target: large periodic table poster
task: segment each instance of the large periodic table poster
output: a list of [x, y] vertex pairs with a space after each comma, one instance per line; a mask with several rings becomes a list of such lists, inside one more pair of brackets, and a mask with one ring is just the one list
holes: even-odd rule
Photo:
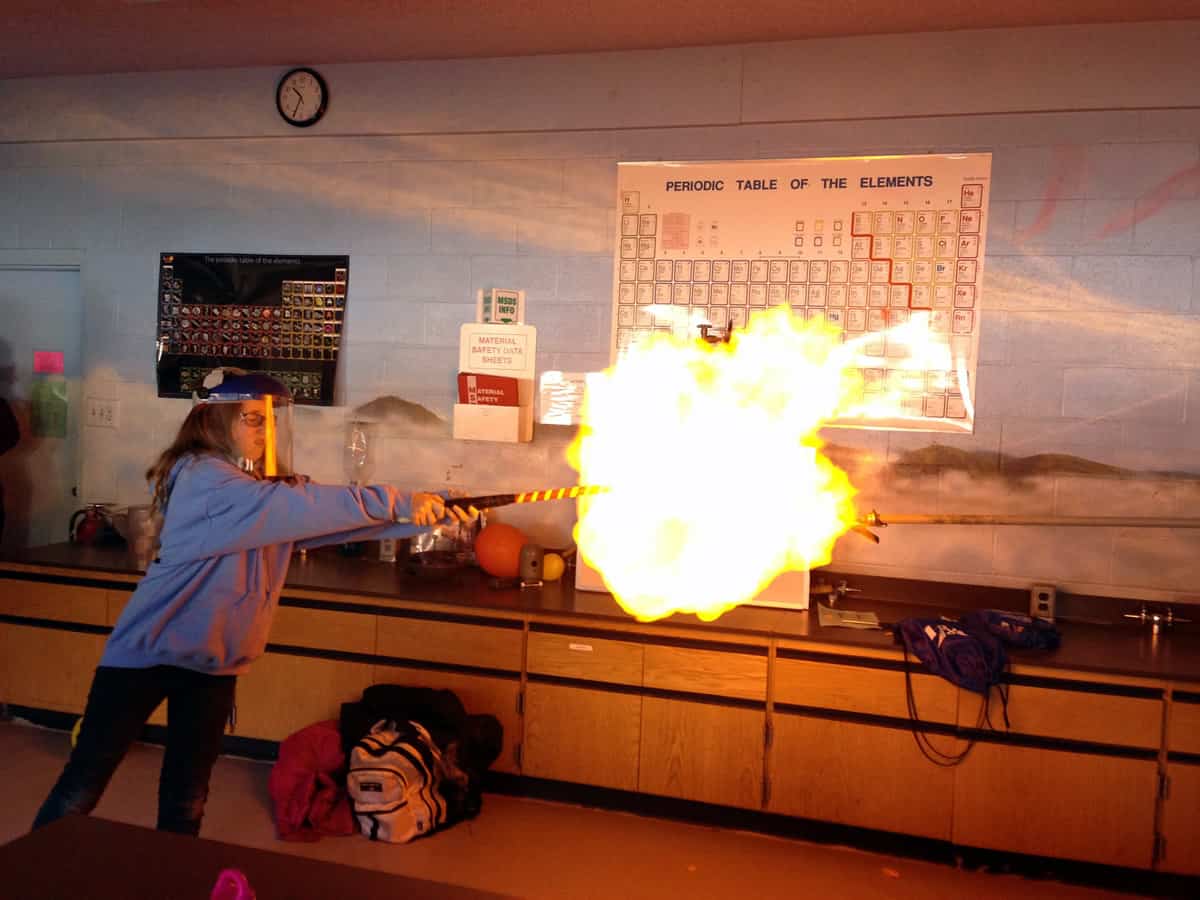
[[347, 299], [349, 260], [348, 256], [162, 253], [159, 264], [156, 363], [159, 397], [191, 397], [214, 366], [231, 366], [265, 372], [286, 384], [298, 404], [331, 405]]
[[862, 377], [862, 398], [848, 414], [830, 425], [956, 432], [972, 431], [991, 164], [990, 153], [963, 154], [706, 162], [618, 164], [619, 220], [615, 259], [611, 357], [614, 364], [633, 345], [656, 331], [700, 335], [699, 328], [744, 328], [755, 311], [784, 304], [806, 319], [821, 319], [842, 333]]

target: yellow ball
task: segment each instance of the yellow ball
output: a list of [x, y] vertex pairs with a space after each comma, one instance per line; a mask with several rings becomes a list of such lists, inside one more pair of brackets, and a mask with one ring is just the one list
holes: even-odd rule
[[565, 563], [562, 557], [556, 553], [545, 553], [542, 565], [542, 577], [544, 581], [555, 581], [561, 578], [565, 569]]
[[70, 740], [73, 749], [76, 745], [80, 729], [84, 718], [80, 717], [76, 721], [71, 731]]

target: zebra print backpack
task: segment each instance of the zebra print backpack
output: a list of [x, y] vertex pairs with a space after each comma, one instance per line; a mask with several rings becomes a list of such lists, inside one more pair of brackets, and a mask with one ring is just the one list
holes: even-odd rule
[[406, 843], [417, 837], [431, 833], [447, 821], [447, 806], [439, 788], [445, 772], [441, 753], [423, 726], [411, 721], [400, 724], [389, 720], [380, 720], [351, 750], [347, 780], [347, 789], [356, 819], [363, 833], [370, 839], [395, 843]]

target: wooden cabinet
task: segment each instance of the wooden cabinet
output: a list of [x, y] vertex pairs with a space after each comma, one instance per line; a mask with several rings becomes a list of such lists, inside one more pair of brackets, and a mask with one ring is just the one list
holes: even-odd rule
[[524, 774], [554, 779], [751, 808], [762, 805], [765, 712], [736, 701], [766, 701], [767, 653], [692, 646], [661, 645], [579, 635], [532, 631], [529, 636], [527, 666], [531, 679], [526, 688]]
[[622, 685], [641, 686], [643, 678], [644, 645], [631, 642], [573, 634], [530, 632], [528, 641], [526, 666], [529, 673]]
[[953, 841], [962, 845], [1138, 868], [1150, 868], [1153, 857], [1158, 766], [1155, 759], [1136, 759], [980, 742], [956, 771]]
[[[1008, 691], [1008, 732], [1025, 738], [1030, 747], [981, 742], [956, 772], [954, 842], [966, 845], [1114, 865], [1149, 868], [1153, 862], [1159, 771], [1158, 760], [1150, 755], [1161, 747], [1165, 705], [1154, 689], [1081, 682], [1071, 687], [1057, 686], [1052, 679], [1045, 684], [1013, 684]], [[1045, 738], [1144, 750], [1143, 757], [1076, 752], [1035, 744]], [[960, 702], [960, 726], [971, 727], [976, 723], [981, 700], [978, 695], [963, 691]], [[993, 695], [991, 720], [998, 722], [998, 709]]]
[[[107, 638], [107, 634], [22, 626], [0, 623], [0, 701], [80, 714], [84, 711], [89, 690]], [[127, 591], [0, 578], [0, 613], [93, 626], [111, 626], [131, 594]], [[164, 701], [147, 720], [152, 725], [166, 725], [167, 705]]]
[[763, 710], [647, 695], [642, 701], [641, 749], [638, 789], [644, 792], [745, 808], [760, 808], [762, 803], [765, 714]]
[[1168, 725], [1168, 749], [1172, 752], [1200, 755], [1200, 694], [1177, 694], [1171, 703]]
[[[904, 719], [909, 717], [906, 695], [905, 673], [899, 670], [781, 657], [775, 663], [775, 703], [802, 706], [810, 706]], [[942, 677], [915, 673], [911, 677], [914, 698], [921, 721], [948, 724], [954, 724], [957, 718], [958, 690]]]
[[30, 618], [98, 625], [106, 624], [107, 589], [56, 583], [0, 578], [0, 614]]
[[[643, 700], [639, 787], [643, 792], [757, 810], [763, 803], [767, 675], [768, 664], [765, 648], [702, 648], [648, 644], [645, 650], [643, 682], [647, 690], [681, 692], [672, 696], [648, 693]], [[764, 707], [726, 702], [735, 700], [763, 702]]]
[[[947, 841], [967, 846], [1142, 868], [1152, 867], [1156, 832], [1162, 837], [1159, 866], [1173, 872], [1200, 875], [1200, 691], [1187, 684], [1165, 699], [1160, 681], [1038, 669], [1019, 670], [1009, 698], [1009, 733], [979, 742], [959, 768], [939, 768], [921, 754], [909, 729], [905, 677], [894, 653], [861, 649], [843, 657], [796, 639], [769, 655], [766, 639], [715, 628], [699, 641], [676, 629], [613, 622], [569, 633], [574, 621], [531, 611], [517, 619], [487, 608], [456, 616], [374, 602], [339, 607], [334, 600], [293, 598], [278, 610], [270, 640], [274, 648], [239, 679], [237, 736], [278, 741], [314, 722], [339, 717], [341, 703], [355, 700], [373, 683], [453, 689], [469, 712], [492, 714], [505, 730], [498, 771], [802, 817]], [[0, 654], [0, 701], [71, 713], [81, 712], [110, 627], [130, 598], [132, 588], [116, 577], [105, 587], [0, 578]], [[928, 674], [913, 672], [911, 683], [922, 722], [975, 728], [980, 699]], [[1166, 745], [1170, 791], [1159, 801], [1159, 754]], [[962, 748], [960, 738], [933, 733], [929, 741], [949, 754]], [[151, 723], [165, 723], [165, 707], [155, 711]]]
[[[910, 730], [787, 714], [776, 714], [773, 718], [768, 811], [949, 841], [954, 808], [955, 770], [934, 765], [922, 755]], [[953, 737], [935, 734], [928, 737], [936, 748], [950, 754], [961, 750], [962, 744]]]
[[[538, 777], [631, 791], [637, 790], [643, 702], [639, 689], [643, 681], [644, 646], [639, 643], [583, 634], [530, 631], [525, 663], [531, 679], [525, 687], [525, 739], [522, 752], [523, 774]], [[549, 679], [570, 679], [572, 683], [552, 683]]]
[[1160, 868], [1166, 871], [1187, 875], [1200, 876], [1200, 763], [1187, 763], [1169, 762], [1167, 769], [1169, 785], [1163, 807], [1162, 832], [1164, 840]]
[[[1007, 711], [1010, 731], [1022, 734], [1150, 749], [1157, 749], [1161, 743], [1164, 706], [1161, 698], [1123, 696], [1082, 690], [1072, 690], [1018, 684], [1009, 686]], [[981, 695], [963, 691], [959, 723], [962, 727], [974, 727], [978, 719]], [[993, 690], [989, 714], [994, 725], [1003, 722], [998, 700]]]
[[760, 653], [711, 650], [649, 644], [645, 649], [643, 684], [648, 688], [753, 700], [766, 700], [767, 660], [765, 649]]
[[479, 667], [519, 672], [522, 664], [523, 644], [522, 628], [470, 624], [397, 616], [379, 615], [377, 654], [388, 657]]
[[[520, 688], [519, 676], [498, 677], [378, 664], [372, 667], [372, 677], [367, 683], [385, 683], [453, 690], [469, 714], [490, 714], [498, 719], [503, 729], [503, 744], [501, 754], [492, 767], [499, 771], [516, 773], [520, 771], [516, 749], [521, 743], [521, 717], [518, 708]], [[358, 700], [361, 694], [361, 688], [350, 695], [344, 696], [343, 700]]]
[[276, 610], [269, 638], [270, 644], [338, 651], [346, 653], [371, 654], [375, 652], [377, 617], [372, 614], [282, 605]]
[[1168, 747], [1172, 754], [1192, 754], [1185, 762], [1168, 755], [1166, 795], [1163, 802], [1161, 827], [1163, 839], [1161, 851], [1160, 868], [1170, 872], [1196, 876], [1200, 875], [1200, 693], [1177, 691], [1171, 702], [1167, 728]]
[[373, 667], [369, 664], [307, 657], [268, 652], [253, 664], [248, 673], [237, 679], [237, 721], [234, 732], [238, 736], [281, 741], [294, 732], [316, 722], [339, 718], [341, 703], [359, 698], [363, 690], [372, 683]]
[[[630, 791], [637, 790], [642, 710], [642, 698], [639, 691], [643, 679], [644, 647], [639, 643], [583, 634], [530, 631], [525, 664], [531, 680], [526, 685], [524, 712], [525, 736], [522, 754], [522, 771], [525, 775]], [[550, 683], [549, 678], [570, 679], [571, 683]]]
[[531, 681], [526, 686], [525, 706], [525, 736], [522, 757], [524, 775], [633, 791], [638, 789], [638, 767], [641, 738], [643, 698], [635, 692], [612, 691]]
[[168, 703], [164, 701], [156, 708], [147, 721], [152, 725], [166, 726], [168, 723]]
[[99, 662], [106, 639], [105, 635], [58, 629], [43, 628], [0, 622], [0, 702], [43, 708], [61, 712], [83, 713], [95, 669]]
[[110, 590], [105, 591], [106, 597], [106, 614], [105, 623], [109, 626], [113, 626], [128, 603], [132, 596], [132, 590]]

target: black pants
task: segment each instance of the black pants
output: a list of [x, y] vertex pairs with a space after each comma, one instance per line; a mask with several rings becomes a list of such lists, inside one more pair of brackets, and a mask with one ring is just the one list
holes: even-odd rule
[[193, 835], [199, 834], [211, 771], [219, 753], [225, 725], [233, 708], [236, 676], [209, 675], [167, 665], [143, 669], [100, 667], [96, 670], [78, 738], [67, 765], [37, 815], [33, 827], [37, 828], [70, 813], [90, 813], [96, 806], [121, 760], [139, 735], [144, 723], [164, 698], [168, 700], [168, 735], [159, 784], [157, 829]]

